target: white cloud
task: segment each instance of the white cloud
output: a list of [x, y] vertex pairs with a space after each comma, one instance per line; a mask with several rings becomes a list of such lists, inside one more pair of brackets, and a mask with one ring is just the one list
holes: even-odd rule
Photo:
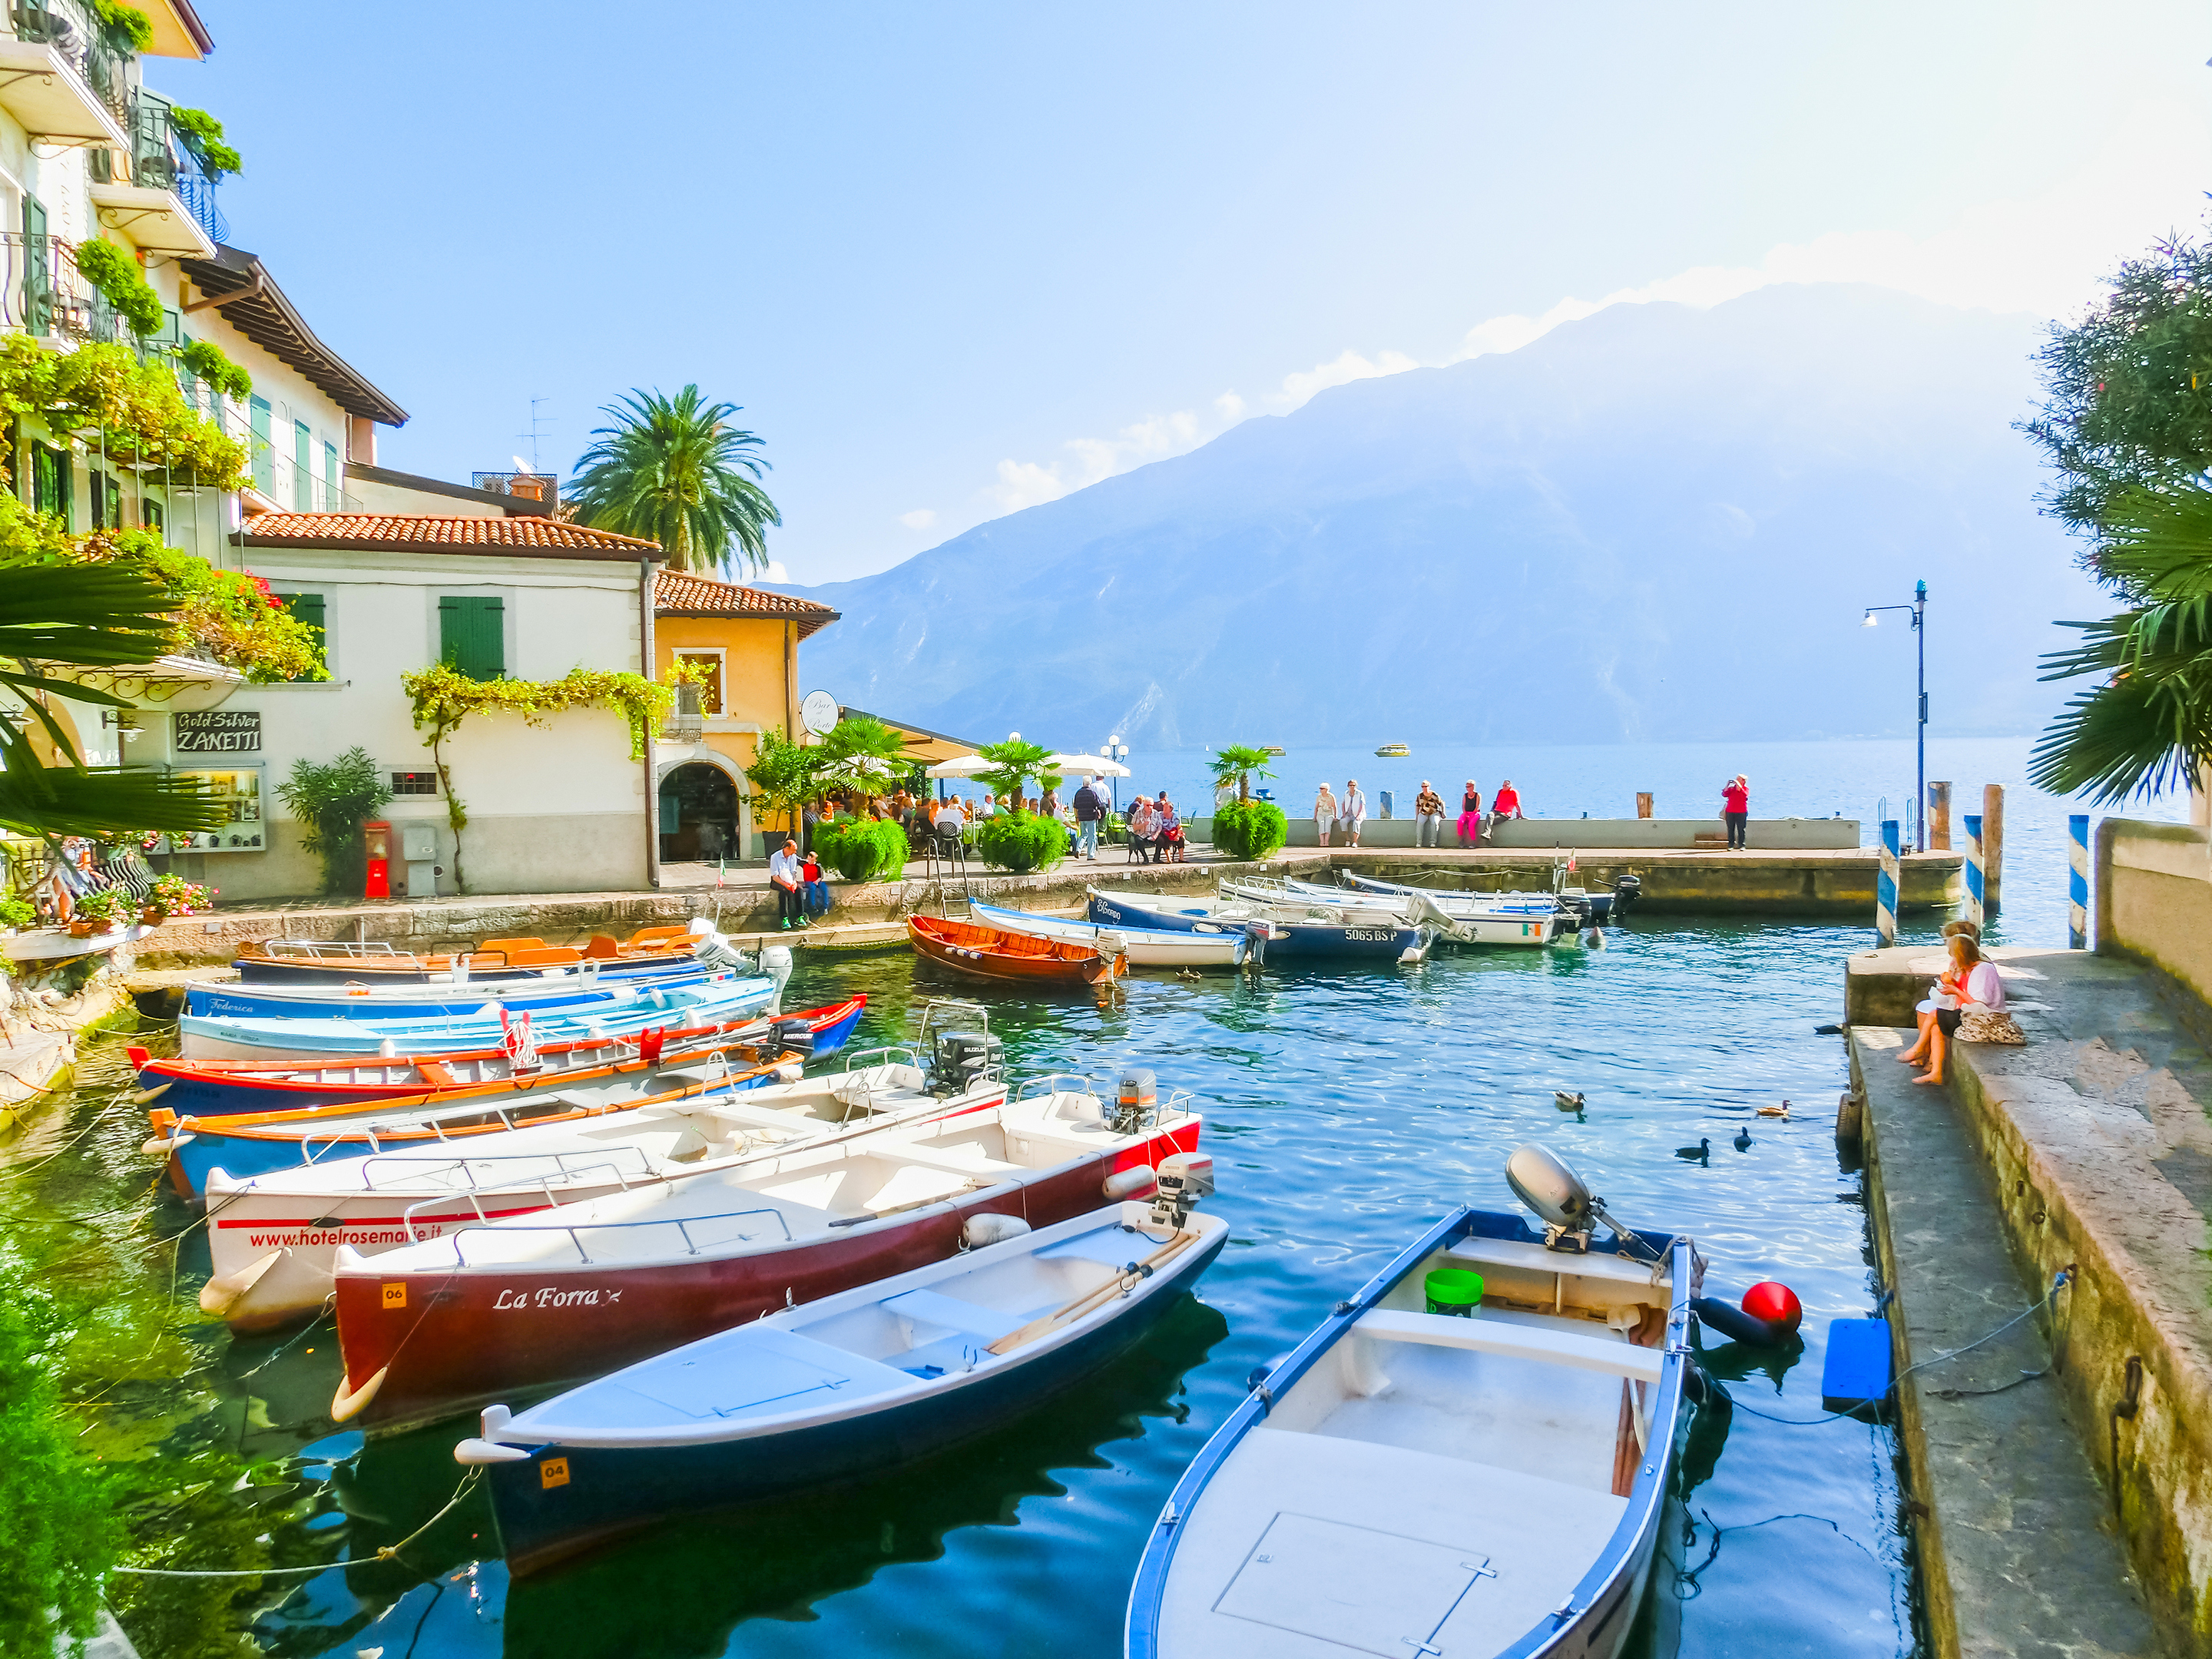
[[790, 580], [786, 566], [780, 561], [769, 561], [757, 579], [775, 582], [785, 582]]
[[1068, 485], [1060, 478], [1058, 466], [1047, 467], [1036, 463], [1018, 463], [1008, 458], [997, 464], [997, 483], [978, 493], [981, 497], [994, 503], [1001, 515], [1056, 499], [1067, 492]]
[[1372, 361], [1349, 348], [1331, 362], [1316, 366], [1312, 370], [1285, 375], [1279, 392], [1267, 400], [1272, 406], [1285, 412], [1297, 409], [1322, 391], [1363, 379], [1389, 375], [1421, 366], [1416, 359], [1395, 350], [1383, 350]]
[[1225, 424], [1235, 424], [1243, 419], [1246, 408], [1245, 400], [1235, 392], [1228, 392], [1215, 399], [1214, 405]]
[[902, 525], [913, 531], [926, 531], [933, 526], [939, 516], [933, 508], [918, 508], [899, 515], [898, 520]]

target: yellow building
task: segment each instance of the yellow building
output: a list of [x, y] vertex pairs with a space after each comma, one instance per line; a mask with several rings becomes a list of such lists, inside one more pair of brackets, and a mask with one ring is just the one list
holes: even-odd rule
[[678, 659], [698, 664], [708, 672], [693, 714], [685, 697], [656, 745], [661, 857], [665, 861], [745, 856], [753, 848], [753, 824], [743, 771], [756, 759], [760, 735], [768, 730], [801, 732], [799, 643], [840, 617], [836, 610], [800, 598], [664, 570], [655, 586], [655, 658], [657, 672], [664, 678]]

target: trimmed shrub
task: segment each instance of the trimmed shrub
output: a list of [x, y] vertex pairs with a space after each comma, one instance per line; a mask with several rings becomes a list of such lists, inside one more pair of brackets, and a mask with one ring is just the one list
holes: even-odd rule
[[1212, 842], [1218, 850], [1235, 859], [1255, 859], [1267, 856], [1287, 844], [1288, 821], [1281, 807], [1269, 801], [1231, 801], [1216, 809], [1212, 819]]
[[817, 860], [848, 881], [857, 882], [901, 873], [908, 857], [908, 845], [905, 830], [895, 822], [843, 817], [816, 823], [811, 843]]
[[975, 829], [975, 844], [978, 853], [989, 864], [1018, 873], [1052, 866], [1066, 855], [1068, 842], [1066, 827], [1060, 820], [1019, 811], [984, 820]]

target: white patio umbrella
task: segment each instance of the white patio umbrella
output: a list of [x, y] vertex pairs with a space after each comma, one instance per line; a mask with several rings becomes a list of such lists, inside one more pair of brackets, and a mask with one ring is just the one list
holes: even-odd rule
[[953, 757], [939, 763], [927, 769], [926, 775], [933, 779], [971, 778], [985, 771], [994, 769], [995, 763], [975, 754]]
[[1060, 772], [1063, 776], [1083, 775], [1117, 778], [1125, 778], [1133, 775], [1128, 768], [1103, 756], [1074, 753], [1053, 755], [1043, 763], [1047, 769]]

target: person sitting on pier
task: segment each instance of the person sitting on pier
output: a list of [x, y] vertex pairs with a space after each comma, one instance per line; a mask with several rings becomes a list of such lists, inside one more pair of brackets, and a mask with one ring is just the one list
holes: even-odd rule
[[1996, 964], [1984, 957], [1974, 936], [1963, 930], [1950, 937], [1948, 967], [1918, 1009], [1923, 1017], [1920, 1041], [1899, 1058], [1913, 1062], [1925, 1055], [1928, 1070], [1912, 1081], [1920, 1085], [1942, 1085], [1949, 1044], [1971, 1018], [1974, 1028], [1965, 1034], [1965, 1040], [2015, 1043], [2024, 1041], [2005, 1008], [2005, 990]]
[[1324, 781], [1318, 788], [1313, 809], [1319, 847], [1326, 848], [1329, 845], [1329, 835], [1338, 816], [1337, 803], [1328, 784]]
[[1185, 838], [1177, 811], [1165, 791], [1162, 790], [1158, 793], [1153, 810], [1154, 832], [1158, 852], [1157, 862], [1183, 861]]
[[1459, 843], [1462, 848], [1480, 843], [1483, 830], [1480, 794], [1474, 781], [1468, 779], [1464, 786], [1462, 812], [1456, 823], [1456, 834]]
[[1135, 796], [1127, 817], [1125, 832], [1129, 853], [1138, 861], [1152, 862], [1154, 828], [1152, 805], [1148, 799], [1139, 793]]
[[1444, 811], [1444, 801], [1434, 790], [1430, 781], [1424, 779], [1415, 802], [1419, 845], [1424, 848], [1437, 847], [1440, 842]]
[[788, 836], [779, 852], [769, 860], [769, 878], [777, 896], [781, 928], [788, 930], [795, 924], [803, 928], [808, 925], [800, 890], [802, 880], [798, 840]]
[[1492, 808], [1489, 821], [1492, 833], [1499, 823], [1510, 819], [1516, 820], [1523, 817], [1520, 798], [1510, 779], [1503, 781], [1492, 798]]

